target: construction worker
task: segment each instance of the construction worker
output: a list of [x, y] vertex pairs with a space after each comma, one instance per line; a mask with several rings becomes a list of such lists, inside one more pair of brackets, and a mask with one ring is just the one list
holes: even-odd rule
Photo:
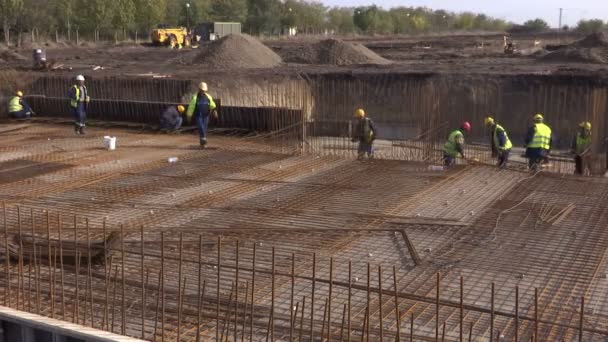
[[87, 89], [85, 85], [85, 77], [79, 74], [76, 78], [76, 84], [71, 87], [68, 94], [68, 98], [70, 99], [70, 106], [72, 110], [74, 117], [75, 122], [74, 129], [76, 134], [85, 134], [86, 113], [88, 106], [90, 102], [90, 98]]
[[10, 117], [18, 119], [29, 119], [34, 113], [29, 105], [23, 98], [23, 92], [19, 90], [15, 94], [15, 96], [11, 97], [8, 103], [8, 110]]
[[491, 132], [491, 142], [492, 156], [497, 158], [497, 165], [499, 168], [503, 168], [507, 165], [512, 144], [505, 129], [502, 126], [495, 122], [494, 118], [487, 116], [484, 121], [486, 127], [490, 128]]
[[358, 159], [363, 159], [367, 153], [368, 158], [373, 159], [373, 143], [376, 138], [377, 134], [377, 130], [375, 126], [373, 121], [368, 117], [363, 109], [360, 108], [355, 110], [354, 115], [357, 121], [356, 126], [354, 131], [353, 142], [358, 142]]
[[588, 159], [590, 154], [592, 142], [591, 135], [591, 131], [592, 127], [590, 122], [581, 122], [579, 125], [579, 130], [573, 139], [571, 148], [572, 152], [575, 156], [575, 174], [584, 175], [587, 168], [588, 163]]
[[538, 171], [542, 162], [548, 158], [551, 149], [552, 141], [552, 135], [551, 128], [544, 123], [544, 119], [542, 114], [535, 114], [533, 118], [534, 124], [530, 127], [524, 140], [526, 151], [526, 156], [529, 161], [529, 169], [533, 171]]
[[207, 144], [207, 131], [209, 120], [209, 116], [212, 115], [217, 118], [216, 104], [208, 93], [208, 86], [205, 82], [201, 82], [199, 85], [198, 93], [193, 96], [190, 103], [186, 115], [189, 123], [194, 115], [199, 132], [200, 144], [203, 149]]
[[455, 130], [450, 133], [446, 142], [443, 149], [444, 155], [444, 166], [448, 168], [454, 165], [459, 154], [464, 159], [466, 159], [464, 152], [464, 145], [465, 143], [464, 134], [471, 132], [471, 127], [470, 123], [465, 121], [461, 124], [460, 129]]
[[181, 115], [185, 112], [185, 108], [182, 104], [177, 106], [170, 106], [161, 114], [160, 121], [160, 129], [163, 131], [170, 132], [178, 130], [181, 126], [183, 122], [183, 119]]

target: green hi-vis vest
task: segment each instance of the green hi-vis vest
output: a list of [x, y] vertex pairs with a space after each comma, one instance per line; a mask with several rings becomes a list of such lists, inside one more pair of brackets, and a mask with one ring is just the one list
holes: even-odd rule
[[576, 139], [576, 154], [579, 155], [585, 152], [591, 144], [591, 135], [584, 137], [579, 133], [578, 132]]
[[528, 144], [527, 148], [538, 148], [546, 150], [550, 149], [551, 134], [551, 130], [548, 126], [543, 123], [536, 123], [535, 126], [536, 130], [532, 141]]
[[[78, 107], [78, 103], [80, 102], [80, 87], [77, 85], [73, 85], [73, 87], [75, 90], [75, 100], [74, 98], [70, 100], [70, 103], [71, 107], [76, 108]], [[87, 93], [87, 95], [84, 102], [88, 103], [90, 100], [90, 98]]]
[[[507, 133], [501, 125], [496, 124], [493, 137], [495, 146], [498, 150], [505, 151], [509, 150], [512, 148], [512, 144], [509, 138]], [[499, 146], [498, 136], [498, 132], [500, 132], [501, 131], [504, 133], [506, 141], [504, 146]]]
[[463, 133], [459, 130], [455, 130], [448, 135], [448, 139], [444, 146], [444, 153], [452, 157], [457, 157], [459, 153], [456, 148], [457, 143], [457, 139], [460, 138], [464, 139]]
[[374, 137], [374, 136], [373, 132], [371, 128], [370, 119], [368, 118], [364, 118], [362, 123], [363, 127], [363, 135], [362, 137], [365, 142], [369, 144], [373, 141]]
[[20, 102], [21, 98], [17, 96], [13, 96], [9, 101], [8, 108], [9, 113], [19, 112], [20, 111], [24, 109]]
[[[187, 109], [186, 116], [189, 121], [192, 117], [196, 108], [197, 103], [198, 99], [198, 93], [196, 93], [192, 97]], [[209, 111], [211, 112], [217, 108], [216, 104], [210, 94], [204, 93], [207, 98], [209, 102]]]

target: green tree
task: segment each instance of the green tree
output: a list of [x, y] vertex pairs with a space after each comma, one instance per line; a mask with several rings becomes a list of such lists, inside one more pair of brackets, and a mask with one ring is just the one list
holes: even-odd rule
[[326, 21], [325, 21], [327, 9], [322, 3], [318, 2], [297, 1], [289, 0], [285, 2], [292, 8], [291, 15], [295, 15], [296, 21], [295, 25], [298, 29], [307, 33], [319, 33], [326, 28]]
[[475, 14], [469, 12], [465, 12], [460, 14], [455, 18], [454, 24], [454, 28], [460, 30], [470, 30], [474, 28], [476, 18]]
[[211, 17], [216, 21], [241, 22], [241, 23], [245, 22], [248, 13], [247, 2], [246, 0], [212, 0], [210, 9], [211, 13]]
[[2, 26], [4, 33], [6, 46], [10, 45], [10, 30], [12, 26], [16, 23], [16, 20], [19, 16], [23, 8], [23, 0], [0, 0], [0, 19], [2, 22]]
[[351, 33], [355, 32], [356, 28], [353, 19], [353, 10], [349, 8], [333, 8], [328, 11], [328, 24], [330, 28], [338, 33], [343, 34]]
[[166, 4], [166, 0], [135, 0], [136, 8], [135, 19], [136, 25], [138, 30], [146, 31], [150, 30], [155, 27], [160, 23], [164, 23], [167, 5]]
[[282, 4], [277, 0], [248, 0], [248, 14], [245, 27], [248, 32], [259, 34], [263, 33], [268, 34], [278, 33], [282, 27], [286, 27], [295, 25], [295, 15], [292, 14], [291, 8], [288, 3]]
[[537, 19], [531, 20], [526, 21], [523, 25], [529, 32], [539, 32], [546, 31], [550, 28], [547, 22], [542, 19], [538, 18]]
[[135, 25], [135, 19], [136, 5], [134, 0], [114, 0], [114, 4], [112, 16], [113, 16], [112, 22], [115, 29], [119, 28], [123, 30], [127, 30], [132, 29]]
[[362, 32], [367, 33], [371, 29], [373, 29], [374, 23], [377, 19], [377, 17], [379, 10], [378, 6], [372, 5], [374, 6], [363, 7], [359, 7], [355, 8], [353, 18], [355, 26]]
[[605, 28], [605, 26], [604, 22], [600, 19], [593, 19], [589, 20], [580, 20], [577, 25], [575, 29], [577, 32], [581, 33], [588, 34], [601, 31]]

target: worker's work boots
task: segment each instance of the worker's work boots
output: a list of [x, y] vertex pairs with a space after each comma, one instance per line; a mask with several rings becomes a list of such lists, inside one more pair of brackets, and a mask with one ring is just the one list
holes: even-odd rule
[[79, 130], [79, 134], [84, 135], [85, 133], [85, 126], [80, 126]]
[[207, 139], [205, 138], [201, 138], [200, 141], [200, 146], [203, 148], [205, 148], [207, 144]]

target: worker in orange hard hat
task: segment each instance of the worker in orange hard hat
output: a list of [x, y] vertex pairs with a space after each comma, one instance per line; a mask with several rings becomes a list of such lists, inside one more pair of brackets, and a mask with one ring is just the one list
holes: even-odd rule
[[465, 143], [464, 134], [471, 132], [471, 124], [466, 121], [461, 124], [460, 128], [451, 132], [448, 137], [447, 141], [444, 145], [443, 149], [444, 155], [444, 165], [446, 168], [450, 167], [454, 165], [459, 154], [463, 159], [466, 159], [464, 152], [464, 145]]
[[29, 119], [34, 113], [29, 105], [23, 98], [23, 92], [19, 90], [14, 94], [16, 95], [10, 98], [8, 104], [8, 108], [9, 116], [13, 118], [20, 119]]
[[375, 125], [373, 121], [368, 117], [366, 115], [365, 111], [361, 108], [355, 110], [354, 115], [356, 119], [356, 124], [352, 141], [354, 142], [358, 142], [358, 159], [363, 159], [367, 155], [371, 159], [374, 157], [373, 152], [373, 143], [377, 136], [377, 130]]
[[579, 125], [579, 129], [577, 133], [573, 138], [571, 151], [575, 156], [575, 174], [584, 175], [588, 170], [589, 159], [592, 145], [592, 140], [591, 131], [592, 127], [590, 122], [581, 122]]
[[160, 121], [160, 130], [167, 132], [172, 132], [176, 131], [181, 128], [183, 121], [182, 115], [185, 111], [185, 107], [181, 104], [176, 106], [170, 106], [161, 114]]

